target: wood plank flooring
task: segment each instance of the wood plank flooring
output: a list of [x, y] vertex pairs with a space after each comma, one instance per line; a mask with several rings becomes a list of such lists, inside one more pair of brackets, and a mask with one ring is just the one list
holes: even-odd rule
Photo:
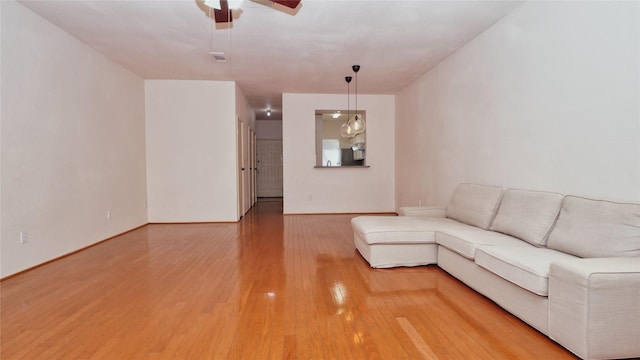
[[354, 249], [349, 221], [353, 215], [282, 215], [282, 201], [259, 202], [239, 224], [160, 224], [148, 225], [78, 253], [1, 282], [1, 359], [391, 359], [575, 359], [570, 353], [435, 266], [372, 270]]

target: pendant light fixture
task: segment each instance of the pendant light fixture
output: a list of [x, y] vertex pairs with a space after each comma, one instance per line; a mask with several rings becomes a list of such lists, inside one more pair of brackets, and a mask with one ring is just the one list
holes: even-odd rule
[[356, 135], [352, 128], [350, 124], [350, 82], [352, 81], [352, 77], [350, 76], [346, 76], [345, 79], [348, 85], [348, 96], [347, 117], [347, 121], [341, 126], [340, 131], [341, 136], [345, 138], [351, 138], [355, 136]]
[[366, 124], [364, 118], [358, 115], [357, 96], [357, 74], [360, 69], [360, 65], [352, 65], [352, 69], [355, 73], [355, 114], [354, 118], [349, 120], [349, 124], [354, 134], [354, 136], [358, 134], [364, 133], [366, 129]]

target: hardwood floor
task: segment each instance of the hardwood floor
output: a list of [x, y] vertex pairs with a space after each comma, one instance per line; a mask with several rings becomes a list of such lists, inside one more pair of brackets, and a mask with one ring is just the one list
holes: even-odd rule
[[352, 215], [282, 215], [282, 203], [278, 201], [259, 202], [239, 224], [198, 224], [148, 225], [78, 253], [1, 282], [1, 356], [3, 360], [24, 359], [573, 359], [572, 354], [468, 288], [435, 266], [372, 270], [354, 249], [349, 222]]

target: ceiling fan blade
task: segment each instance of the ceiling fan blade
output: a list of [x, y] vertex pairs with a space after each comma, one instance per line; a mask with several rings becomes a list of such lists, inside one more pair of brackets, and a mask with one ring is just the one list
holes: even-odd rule
[[228, 1], [226, 0], [220, 0], [220, 5], [221, 9], [220, 10], [216, 9], [212, 9], [214, 10], [214, 18], [216, 23], [223, 23], [232, 22], [233, 20], [230, 8], [229, 9]]
[[294, 9], [300, 4], [301, 0], [273, 0], [273, 2], [287, 7], [293, 9]]

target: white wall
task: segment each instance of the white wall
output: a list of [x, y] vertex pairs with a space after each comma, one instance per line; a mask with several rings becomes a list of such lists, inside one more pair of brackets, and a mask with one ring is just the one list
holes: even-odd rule
[[[2, 25], [1, 54], [2, 72], [1, 157], [2, 179], [1, 276], [4, 277], [76, 250], [146, 223], [144, 107], [144, 83], [142, 79], [109, 60], [21, 5], [12, 1], [2, 1]], [[28, 232], [28, 244], [19, 244], [20, 231]], [[107, 211], [111, 212], [112, 218], [107, 220]]]
[[[253, 204], [253, 193], [251, 188], [253, 185], [253, 166], [252, 162], [251, 151], [254, 151], [250, 144], [253, 136], [253, 129], [255, 129], [255, 114], [245, 95], [236, 83], [235, 89], [236, 109], [238, 119], [242, 127], [242, 134], [244, 138], [240, 143], [243, 149], [238, 151], [242, 157], [236, 165], [236, 169], [240, 169], [238, 172], [238, 180], [241, 176], [244, 182], [237, 187], [242, 190], [242, 210], [238, 215], [238, 219], [248, 211]], [[244, 171], [240, 170], [244, 167]]]
[[255, 125], [257, 139], [266, 140], [282, 140], [282, 120], [258, 120]]
[[[460, 182], [474, 182], [530, 189], [538, 189], [622, 201], [640, 201], [640, 72], [640, 28], [638, 2], [529, 2], [522, 5], [397, 95], [396, 132], [396, 205], [446, 204], [455, 186]], [[413, 157], [404, 156], [415, 152]]]
[[345, 213], [368, 212], [394, 212], [394, 123], [395, 104], [393, 95], [358, 95], [359, 110], [365, 110], [367, 118], [366, 151], [366, 162], [369, 168], [314, 168], [316, 162], [315, 145], [315, 109], [343, 108], [346, 101], [346, 94], [329, 95], [323, 94], [283, 94], [283, 159], [284, 213]]
[[[3, 184], [2, 167], [2, 157], [0, 153], [0, 279], [2, 276], [2, 230], [3, 226], [2, 215], [2, 197], [3, 190], [2, 182]], [[2, 71], [0, 70], [0, 145], [0, 149], [2, 149], [2, 129], [3, 107], [2, 105], [4, 101], [2, 99]], [[2, 48], [1, 44], [2, 34], [3, 33], [2, 28], [2, 11], [3, 7], [0, 2], [0, 69], [2, 68]]]
[[146, 102], [147, 179], [149, 222], [218, 222], [238, 220], [238, 190], [236, 118], [236, 90], [234, 82], [226, 81], [153, 80], [145, 80]]

